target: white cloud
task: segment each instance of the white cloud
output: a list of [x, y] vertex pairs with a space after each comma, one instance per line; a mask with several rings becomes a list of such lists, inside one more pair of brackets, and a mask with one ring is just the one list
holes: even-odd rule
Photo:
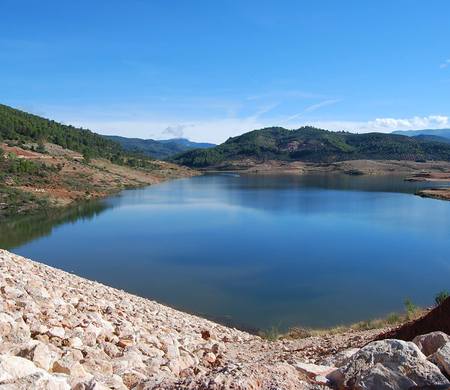
[[163, 130], [162, 134], [168, 135], [168, 136], [176, 138], [182, 138], [184, 135], [184, 129], [189, 125], [176, 125], [174, 126], [168, 126]]
[[442, 64], [441, 62], [440, 67], [442, 69], [448, 68], [450, 65], [450, 59], [445, 60]]
[[342, 130], [361, 133], [374, 132], [391, 132], [395, 130], [408, 130], [432, 128], [438, 129], [450, 127], [450, 120], [448, 116], [442, 115], [431, 115], [423, 117], [417, 116], [409, 118], [377, 118], [373, 120], [365, 121], [318, 121], [309, 124], [323, 128], [337, 131]]
[[449, 117], [442, 115], [432, 115], [428, 116], [422, 117], [417, 116], [410, 118], [399, 119], [391, 118], [378, 118], [368, 123], [375, 129], [384, 130], [409, 129], [437, 128], [441, 128], [449, 126]]

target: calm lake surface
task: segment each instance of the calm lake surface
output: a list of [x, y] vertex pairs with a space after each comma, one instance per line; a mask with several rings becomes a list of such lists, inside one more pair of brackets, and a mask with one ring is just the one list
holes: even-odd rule
[[291, 175], [243, 176], [228, 174], [217, 174], [173, 181], [138, 190], [127, 190], [117, 196], [48, 215], [2, 222], [0, 228], [0, 246], [50, 265], [195, 313], [243, 327], [256, 328], [303, 326], [328, 326], [372, 318], [403, 309], [403, 300], [408, 297], [421, 306], [431, 304], [435, 293], [450, 288], [450, 202], [421, 198], [412, 194], [424, 183], [409, 183], [395, 177], [353, 177], [342, 175], [295, 176]]

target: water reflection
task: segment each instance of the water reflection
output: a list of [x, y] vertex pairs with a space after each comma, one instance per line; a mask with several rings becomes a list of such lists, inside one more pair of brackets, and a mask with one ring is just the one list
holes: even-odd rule
[[56, 226], [68, 223], [74, 223], [79, 220], [90, 220], [97, 216], [112, 206], [112, 205], [104, 201], [93, 201], [80, 203], [75, 206], [59, 209], [51, 209], [34, 215], [14, 217], [2, 220], [0, 226], [0, 248], [9, 249], [20, 246], [28, 242], [43, 236], [49, 236]]
[[300, 176], [290, 175], [250, 176], [212, 175], [174, 181], [143, 189], [126, 191], [101, 203], [106, 209], [90, 210], [95, 219], [77, 218], [88, 215], [83, 211], [66, 219], [42, 219], [2, 228], [10, 236], [2, 241], [18, 253], [89, 278], [199, 314], [252, 328], [265, 328], [275, 325], [286, 327], [294, 325], [325, 326], [375, 317], [402, 308], [403, 299], [408, 296], [417, 304], [430, 304], [436, 291], [449, 288], [450, 270], [450, 202], [421, 198], [411, 194], [431, 183], [408, 183], [397, 177], [359, 177], [323, 175]]

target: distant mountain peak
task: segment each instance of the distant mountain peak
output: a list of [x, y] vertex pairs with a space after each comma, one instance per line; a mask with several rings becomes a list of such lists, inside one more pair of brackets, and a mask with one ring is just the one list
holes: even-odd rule
[[396, 134], [403, 135], [411, 137], [420, 135], [433, 136], [441, 137], [446, 138], [450, 138], [450, 128], [445, 128], [447, 129], [433, 129], [411, 130], [401, 130], [393, 131], [392, 134]]
[[105, 136], [105, 137], [118, 143], [122, 146], [122, 148], [128, 151], [137, 152], [147, 156], [159, 159], [166, 159], [186, 151], [196, 149], [204, 149], [216, 146], [215, 144], [193, 142], [186, 138], [173, 138], [161, 140], [150, 139], [130, 138], [119, 136]]

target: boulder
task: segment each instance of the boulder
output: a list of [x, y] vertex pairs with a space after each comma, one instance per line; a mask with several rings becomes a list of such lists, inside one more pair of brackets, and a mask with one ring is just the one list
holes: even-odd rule
[[72, 375], [75, 365], [83, 359], [83, 354], [79, 350], [75, 350], [68, 351], [59, 359], [53, 363], [52, 370], [53, 372], [60, 373], [68, 375]]
[[83, 344], [81, 339], [78, 337], [73, 337], [68, 340], [68, 346], [72, 347], [73, 348], [82, 348]]
[[48, 330], [48, 332], [49, 336], [53, 337], [57, 337], [62, 339], [63, 338], [65, 337], [65, 330], [61, 327], [53, 327]]
[[304, 363], [298, 362], [293, 366], [304, 375], [316, 382], [318, 382], [326, 384], [329, 380], [327, 376], [336, 370], [336, 367], [320, 365], [309, 363]]
[[56, 390], [70, 390], [70, 387], [65, 378], [51, 375], [39, 368], [29, 360], [18, 356], [0, 355], [0, 386], [2, 390], [25, 390], [29, 389]]
[[341, 367], [347, 364], [350, 360], [353, 355], [359, 351], [359, 348], [350, 348], [341, 351], [329, 356], [321, 361], [320, 364], [326, 366], [330, 366]]
[[110, 389], [94, 379], [90, 379], [88, 380], [79, 382], [75, 384], [72, 388], [74, 390], [108, 390]]
[[37, 341], [33, 341], [28, 344], [27, 347], [20, 351], [19, 355], [33, 361], [37, 367], [41, 368], [47, 371], [52, 367], [55, 361], [59, 358], [59, 354], [55, 351], [51, 350], [49, 346], [41, 342]]
[[414, 343], [390, 339], [370, 343], [354, 354], [348, 364], [327, 376], [338, 389], [356, 389], [360, 390], [377, 389], [395, 390], [408, 389], [414, 386], [431, 386], [450, 385], [447, 379], [434, 364], [428, 361], [425, 356]]
[[417, 336], [412, 340], [427, 357], [433, 354], [440, 348], [450, 341], [450, 337], [445, 333], [440, 331], [437, 331], [426, 334]]
[[443, 373], [450, 377], [450, 342], [448, 342], [440, 348], [432, 355], [428, 358], [431, 361], [438, 366]]
[[11, 332], [13, 328], [15, 323], [14, 318], [9, 315], [5, 313], [0, 313], [0, 337], [3, 336], [8, 336]]
[[10, 381], [14, 380], [37, 373], [44, 371], [39, 369], [33, 362], [27, 359], [21, 357], [5, 355], [1, 355], [0, 358], [0, 383], [4, 381]]

